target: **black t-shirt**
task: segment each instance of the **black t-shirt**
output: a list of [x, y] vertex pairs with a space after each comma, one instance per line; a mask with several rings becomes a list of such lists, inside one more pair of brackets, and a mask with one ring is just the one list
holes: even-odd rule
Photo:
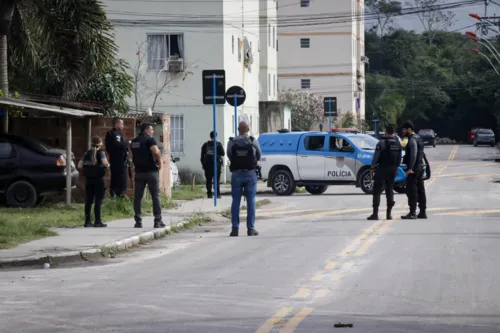
[[162, 162], [156, 160], [150, 148], [157, 145], [155, 138], [144, 134], [141, 134], [132, 141], [131, 147], [133, 154], [133, 161], [135, 168], [135, 172], [153, 172], [158, 170], [158, 164]]

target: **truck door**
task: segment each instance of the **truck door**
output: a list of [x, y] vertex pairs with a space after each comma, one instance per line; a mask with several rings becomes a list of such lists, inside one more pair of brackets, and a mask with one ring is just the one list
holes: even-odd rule
[[305, 134], [299, 143], [297, 155], [297, 162], [299, 174], [301, 180], [324, 180], [324, 159], [326, 146], [325, 134]]
[[4, 138], [0, 138], [0, 190], [6, 190], [6, 187], [10, 179], [13, 175], [18, 165], [15, 151], [12, 145]]
[[325, 154], [324, 173], [324, 179], [331, 181], [356, 181], [356, 151], [353, 145], [348, 140], [343, 137], [335, 135], [329, 135], [328, 150]]

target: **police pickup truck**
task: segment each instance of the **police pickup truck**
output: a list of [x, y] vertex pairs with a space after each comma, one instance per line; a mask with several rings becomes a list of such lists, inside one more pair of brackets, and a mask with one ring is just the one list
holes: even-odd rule
[[[262, 178], [276, 195], [284, 196], [293, 194], [297, 186], [304, 187], [309, 193], [317, 195], [324, 193], [330, 185], [354, 185], [361, 188], [364, 193], [373, 194], [373, 181], [369, 170], [378, 140], [369, 135], [365, 134], [342, 132], [286, 132], [284, 133], [265, 133], [260, 135], [258, 139], [262, 154], [260, 163]], [[402, 165], [397, 171], [394, 190], [398, 193], [405, 193], [404, 183], [406, 178], [405, 172], [406, 166]]]

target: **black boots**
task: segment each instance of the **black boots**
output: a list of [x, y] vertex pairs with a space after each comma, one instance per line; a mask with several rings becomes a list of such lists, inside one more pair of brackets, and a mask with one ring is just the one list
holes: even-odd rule
[[374, 206], [373, 208], [373, 212], [372, 215], [371, 215], [366, 219], [369, 220], [379, 220], [378, 213], [379, 208]]
[[417, 216], [418, 219], [427, 219], [426, 211], [421, 209], [418, 215]]
[[392, 210], [393, 206], [394, 208], [395, 202], [393, 201], [390, 205], [388, 202], [386, 213], [386, 219], [388, 220], [392, 220], [393, 218], [391, 214]]

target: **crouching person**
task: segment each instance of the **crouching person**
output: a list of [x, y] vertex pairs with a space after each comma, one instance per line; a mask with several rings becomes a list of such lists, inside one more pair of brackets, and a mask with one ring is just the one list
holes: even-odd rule
[[[107, 225], [102, 222], [101, 212], [102, 200], [104, 199], [105, 187], [104, 177], [106, 173], [106, 169], [110, 166], [102, 147], [102, 141], [97, 135], [91, 139], [91, 149], [86, 152], [78, 165], [79, 170], [83, 169], [83, 173], [85, 178], [85, 222], [84, 227], [107, 227]], [[92, 225], [91, 214], [92, 203], [94, 206], [94, 211], [95, 223]]]

